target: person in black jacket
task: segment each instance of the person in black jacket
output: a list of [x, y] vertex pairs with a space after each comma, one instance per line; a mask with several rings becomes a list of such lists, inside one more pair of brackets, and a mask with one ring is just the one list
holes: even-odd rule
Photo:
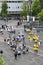
[[17, 60], [17, 57], [18, 53], [16, 49], [15, 50], [15, 54], [14, 52], [15, 60]]

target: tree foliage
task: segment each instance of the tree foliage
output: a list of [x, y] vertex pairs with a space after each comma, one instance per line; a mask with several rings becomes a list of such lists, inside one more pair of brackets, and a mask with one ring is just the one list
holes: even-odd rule
[[40, 13], [39, 12], [38, 16], [42, 22], [43, 20], [43, 8]]
[[37, 15], [41, 10], [41, 8], [39, 0], [34, 0], [32, 4], [32, 14], [33, 16], [37, 16]]
[[21, 15], [23, 16], [27, 16], [25, 15], [29, 14], [29, 3], [28, 2], [24, 2], [22, 8]]
[[43, 0], [39, 0], [40, 2], [41, 8], [43, 8]]
[[1, 16], [7, 16], [7, 7], [8, 9], [7, 2], [5, 1], [3, 1], [2, 4]]

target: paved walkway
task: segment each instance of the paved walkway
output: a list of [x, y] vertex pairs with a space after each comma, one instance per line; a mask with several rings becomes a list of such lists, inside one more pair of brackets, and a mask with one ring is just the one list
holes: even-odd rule
[[[38, 65], [43, 65], [43, 51], [42, 54], [40, 49], [40, 53], [37, 53], [40, 55], [34, 55], [33, 46], [32, 48], [29, 44], [29, 49], [30, 47], [29, 52], [31, 53], [24, 55], [22, 54], [20, 58], [18, 56], [18, 58], [17, 62], [14, 58], [14, 54], [10, 47], [11, 46], [9, 46], [5, 43], [2, 42], [4, 36], [8, 36], [6, 32], [5, 30], [4, 35], [0, 35], [0, 51], [2, 49], [4, 51], [3, 56], [7, 65], [35, 65], [33, 64]], [[29, 41], [30, 40], [26, 39], [26, 42], [29, 43]], [[26, 36], [27, 36], [26, 32], [25, 35]], [[9, 23], [10, 23], [10, 22], [9, 21]], [[15, 24], [16, 24], [16, 23], [15, 22]], [[19, 27], [18, 28], [19, 30]]]
[[[29, 54], [24, 55], [22, 54], [20, 58], [19, 56], [17, 60], [14, 59], [14, 55], [11, 49], [7, 44], [0, 42], [0, 51], [2, 48], [4, 52], [3, 55], [4, 59], [7, 65], [35, 65], [33, 64], [38, 65], [43, 65], [43, 57], [37, 56], [39, 55], [34, 55], [34, 54], [30, 52]], [[40, 62], [39, 63], [39, 61], [40, 61]]]

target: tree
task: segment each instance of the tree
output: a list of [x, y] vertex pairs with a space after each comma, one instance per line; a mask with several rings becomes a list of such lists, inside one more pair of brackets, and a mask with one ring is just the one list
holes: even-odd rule
[[28, 2], [24, 2], [22, 8], [21, 15], [23, 16], [27, 16], [28, 13], [29, 15], [29, 3]]
[[43, 8], [43, 0], [38, 0], [40, 1], [41, 9]]
[[32, 4], [32, 14], [33, 16], [37, 16], [37, 15], [41, 10], [41, 8], [39, 0], [34, 0]]
[[38, 16], [42, 22], [43, 20], [43, 8], [40, 13], [39, 12]]
[[5, 1], [3, 1], [2, 4], [1, 16], [6, 17], [8, 12], [7, 11], [8, 5], [7, 7], [7, 2]]

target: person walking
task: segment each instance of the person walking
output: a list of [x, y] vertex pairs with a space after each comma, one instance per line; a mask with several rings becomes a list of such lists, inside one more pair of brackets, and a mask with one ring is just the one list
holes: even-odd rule
[[15, 60], [17, 60], [17, 55], [18, 53], [16, 49], [15, 50], [15, 54], [14, 52]]

